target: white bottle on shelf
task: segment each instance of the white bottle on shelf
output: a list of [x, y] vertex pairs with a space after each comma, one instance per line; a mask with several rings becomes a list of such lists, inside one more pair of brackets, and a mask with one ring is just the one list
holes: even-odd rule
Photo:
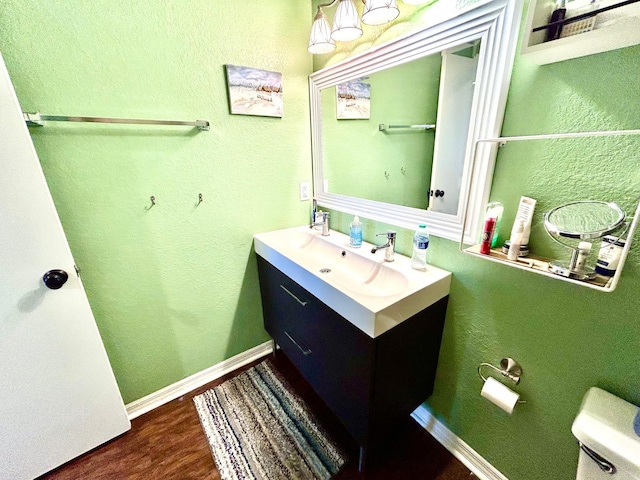
[[587, 259], [592, 247], [592, 243], [583, 241], [579, 243], [577, 250], [576, 262], [574, 268], [575, 271], [580, 272], [585, 272], [586, 263]]
[[512, 230], [510, 240], [510, 244], [507, 257], [508, 260], [516, 261], [518, 258], [523, 239], [524, 226], [525, 224], [523, 218], [517, 218]]

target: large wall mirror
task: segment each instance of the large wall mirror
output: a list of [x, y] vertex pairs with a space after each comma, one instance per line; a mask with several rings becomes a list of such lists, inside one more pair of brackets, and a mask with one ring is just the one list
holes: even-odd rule
[[458, 241], [467, 215], [465, 240], [475, 239], [484, 206], [488, 200], [496, 148], [480, 143], [474, 156], [477, 139], [499, 137], [516, 44], [522, 5], [518, 0], [487, 0], [478, 2], [450, 18], [398, 38], [310, 75], [314, 194], [320, 205], [413, 230], [418, 223], [428, 223], [433, 234]]

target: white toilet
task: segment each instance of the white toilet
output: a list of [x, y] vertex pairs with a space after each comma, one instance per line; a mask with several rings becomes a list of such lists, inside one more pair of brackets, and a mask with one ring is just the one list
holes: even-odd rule
[[583, 400], [580, 410], [572, 426], [572, 432], [581, 444], [576, 480], [640, 480], [640, 437], [634, 431], [633, 423], [639, 408], [601, 389], [594, 387], [588, 391]]

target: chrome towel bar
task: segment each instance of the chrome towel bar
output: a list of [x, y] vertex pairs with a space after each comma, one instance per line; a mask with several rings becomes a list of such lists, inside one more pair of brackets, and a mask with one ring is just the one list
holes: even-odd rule
[[24, 118], [28, 126], [44, 126], [44, 121], [77, 122], [95, 123], [118, 124], [157, 125], [164, 126], [185, 126], [196, 127], [200, 130], [210, 131], [210, 126], [209, 122], [204, 120], [190, 121], [159, 120], [137, 119], [110, 118], [100, 117], [71, 116], [49, 115], [43, 115], [38, 112], [34, 113], [23, 112]]
[[407, 125], [391, 125], [379, 124], [379, 131], [384, 131], [392, 129], [415, 129], [428, 130], [435, 129], [436, 125], [434, 124], [429, 124]]

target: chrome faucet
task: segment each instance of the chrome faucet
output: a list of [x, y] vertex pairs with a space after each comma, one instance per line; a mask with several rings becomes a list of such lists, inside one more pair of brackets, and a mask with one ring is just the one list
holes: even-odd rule
[[[317, 200], [313, 197], [313, 203], [312, 216], [311, 220], [310, 227], [311, 228], [322, 226], [322, 236], [330, 236], [329, 224], [329, 220], [330, 216], [329, 212], [325, 212], [317, 211]], [[321, 220], [317, 221], [320, 216]]]
[[375, 235], [378, 236], [387, 235], [387, 243], [378, 246], [374, 246], [371, 251], [372, 254], [374, 254], [381, 249], [385, 249], [385, 256], [384, 261], [390, 262], [394, 262], [395, 245], [396, 237], [396, 231], [389, 230], [385, 233]]

